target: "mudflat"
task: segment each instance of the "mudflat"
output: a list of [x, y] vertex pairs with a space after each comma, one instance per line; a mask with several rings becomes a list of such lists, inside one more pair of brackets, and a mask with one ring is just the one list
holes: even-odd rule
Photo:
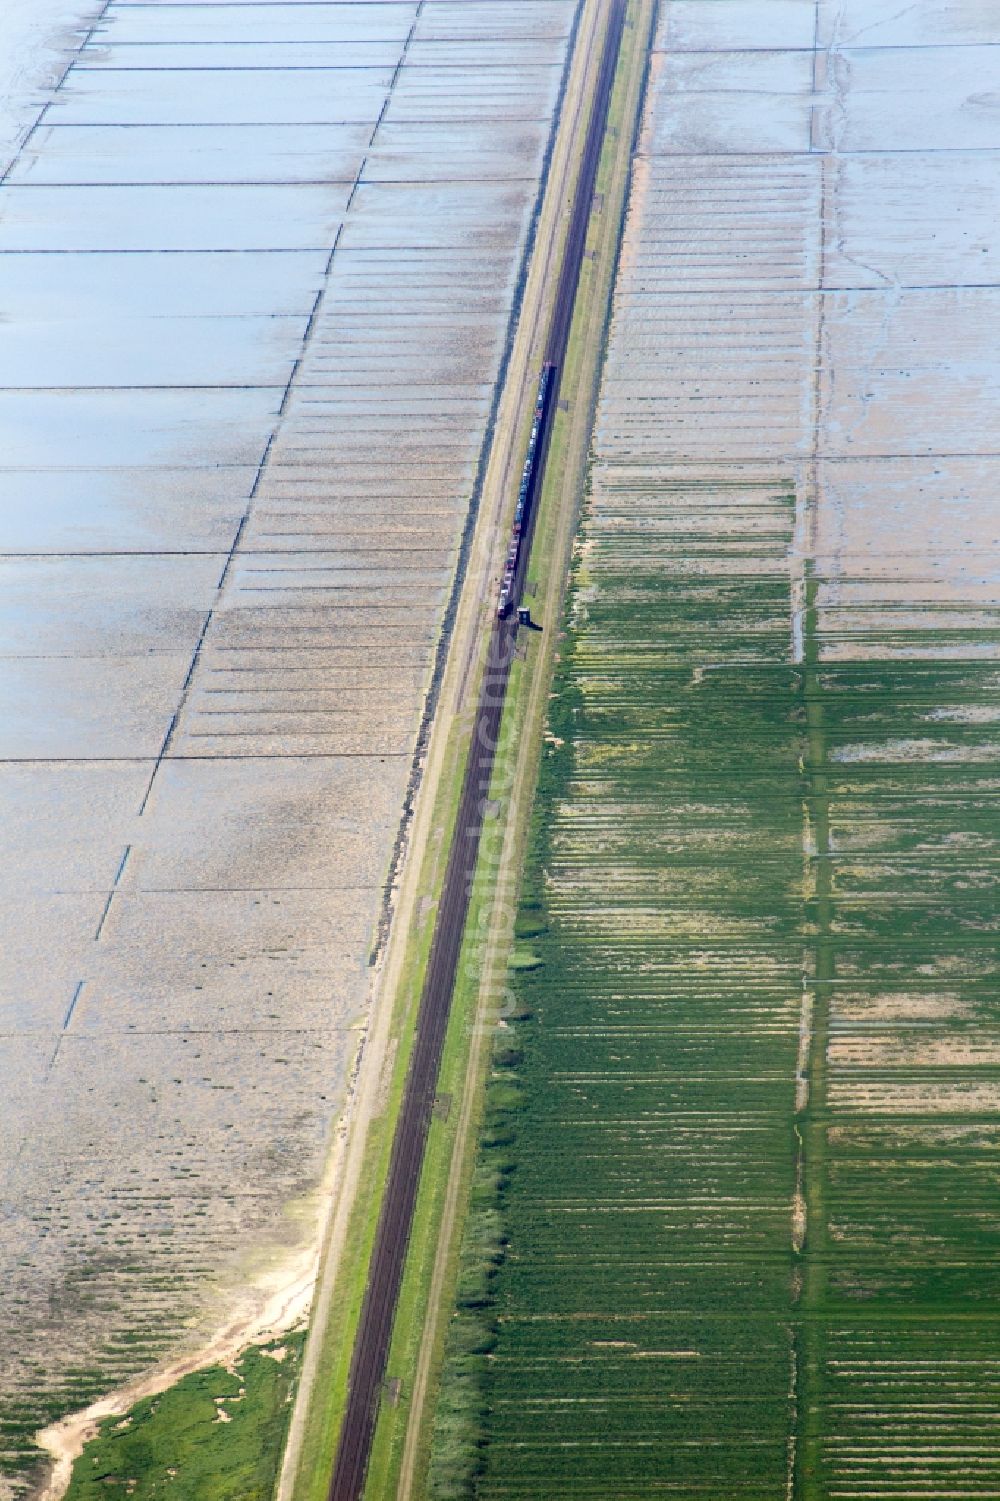
[[450, 620], [575, 10], [569, 0], [477, 5], [473, 16], [449, 3], [128, 5], [111, 2], [99, 17], [58, 12], [66, 54], [37, 73], [48, 105], [31, 134], [29, 102], [18, 116], [0, 226], [5, 315], [0, 346], [0, 464], [3, 468], [0, 781], [4, 922], [0, 1155], [10, 1212], [0, 1243], [6, 1319], [0, 1385], [5, 1427], [2, 1493], [19, 1494], [35, 1457], [33, 1431], [149, 1368], [182, 1363], [303, 1311], [330, 1180], [323, 1172], [369, 1019], [371, 959]]

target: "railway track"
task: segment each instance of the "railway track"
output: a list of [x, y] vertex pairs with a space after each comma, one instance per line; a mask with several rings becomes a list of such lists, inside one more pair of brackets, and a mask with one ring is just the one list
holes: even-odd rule
[[612, 0], [543, 357], [553, 367], [552, 387], [536, 449], [536, 460], [514, 585], [512, 614], [494, 621], [452, 846], [447, 864], [418, 1015], [416, 1035], [397, 1123], [364, 1297], [351, 1360], [347, 1399], [327, 1501], [360, 1501], [363, 1492], [429, 1126], [460, 951], [467, 916], [517, 630], [516, 609], [523, 593], [537, 506], [542, 487], [585, 246], [597, 174], [625, 18], [626, 0]]

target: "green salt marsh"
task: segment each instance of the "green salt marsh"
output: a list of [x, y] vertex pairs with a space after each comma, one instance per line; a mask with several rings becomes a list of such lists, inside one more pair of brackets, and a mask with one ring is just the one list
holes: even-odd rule
[[1000, 846], [996, 731], [1000, 676], [989, 660], [831, 660], [822, 607], [824, 579], [796, 576], [793, 495], [782, 485], [712, 495], [676, 484], [624, 489], [598, 482], [583, 525], [555, 688], [511, 977], [524, 1015], [501, 1032], [432, 1463], [432, 1495], [515, 1501], [577, 1497], [781, 1498], [987, 1496], [997, 1490], [997, 1186], [1000, 1181], [1000, 1020], [993, 890]]

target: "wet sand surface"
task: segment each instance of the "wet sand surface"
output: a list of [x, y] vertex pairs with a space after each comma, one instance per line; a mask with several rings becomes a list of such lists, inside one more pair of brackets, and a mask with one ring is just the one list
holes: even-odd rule
[[[570, 693], [554, 724], [573, 752], [553, 807], [544, 871], [551, 995], [527, 992], [545, 1018], [526, 1065], [528, 1114], [508, 1201], [512, 1241], [497, 1300], [503, 1314], [490, 1358], [491, 1428], [484, 1496], [751, 1497], [755, 1500], [1000, 1495], [997, 1365], [997, 871], [1000, 860], [997, 336], [1000, 184], [1000, 12], [986, 0], [664, 0], [618, 281], [564, 676]], [[539, 1052], [552, 1064], [548, 1087], [531, 1088]]]
[[365, 1021], [371, 949], [466, 528], [574, 17], [572, 0], [382, 0], [353, 4], [112, 3], [10, 167], [0, 206], [0, 574], [0, 808], [5, 941], [0, 992], [0, 1168], [7, 1210], [0, 1245], [6, 1329], [0, 1367], [4, 1451], [15, 1468], [45, 1418], [79, 1406], [183, 1342], [194, 1346], [245, 1301], [251, 1272], [309, 1237], [327, 1144]]
[[5, 173], [17, 151], [42, 112], [102, 10], [102, 0], [5, 0], [0, 20], [0, 177]]

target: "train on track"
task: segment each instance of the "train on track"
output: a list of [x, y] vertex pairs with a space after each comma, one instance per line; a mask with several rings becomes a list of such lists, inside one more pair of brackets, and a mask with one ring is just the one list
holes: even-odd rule
[[498, 598], [497, 615], [502, 621], [510, 612], [514, 601], [518, 568], [523, 544], [528, 534], [531, 510], [536, 498], [537, 484], [544, 447], [544, 438], [555, 369], [554, 363], [548, 362], [542, 368], [538, 386], [530, 436], [520, 482], [514, 516]]

